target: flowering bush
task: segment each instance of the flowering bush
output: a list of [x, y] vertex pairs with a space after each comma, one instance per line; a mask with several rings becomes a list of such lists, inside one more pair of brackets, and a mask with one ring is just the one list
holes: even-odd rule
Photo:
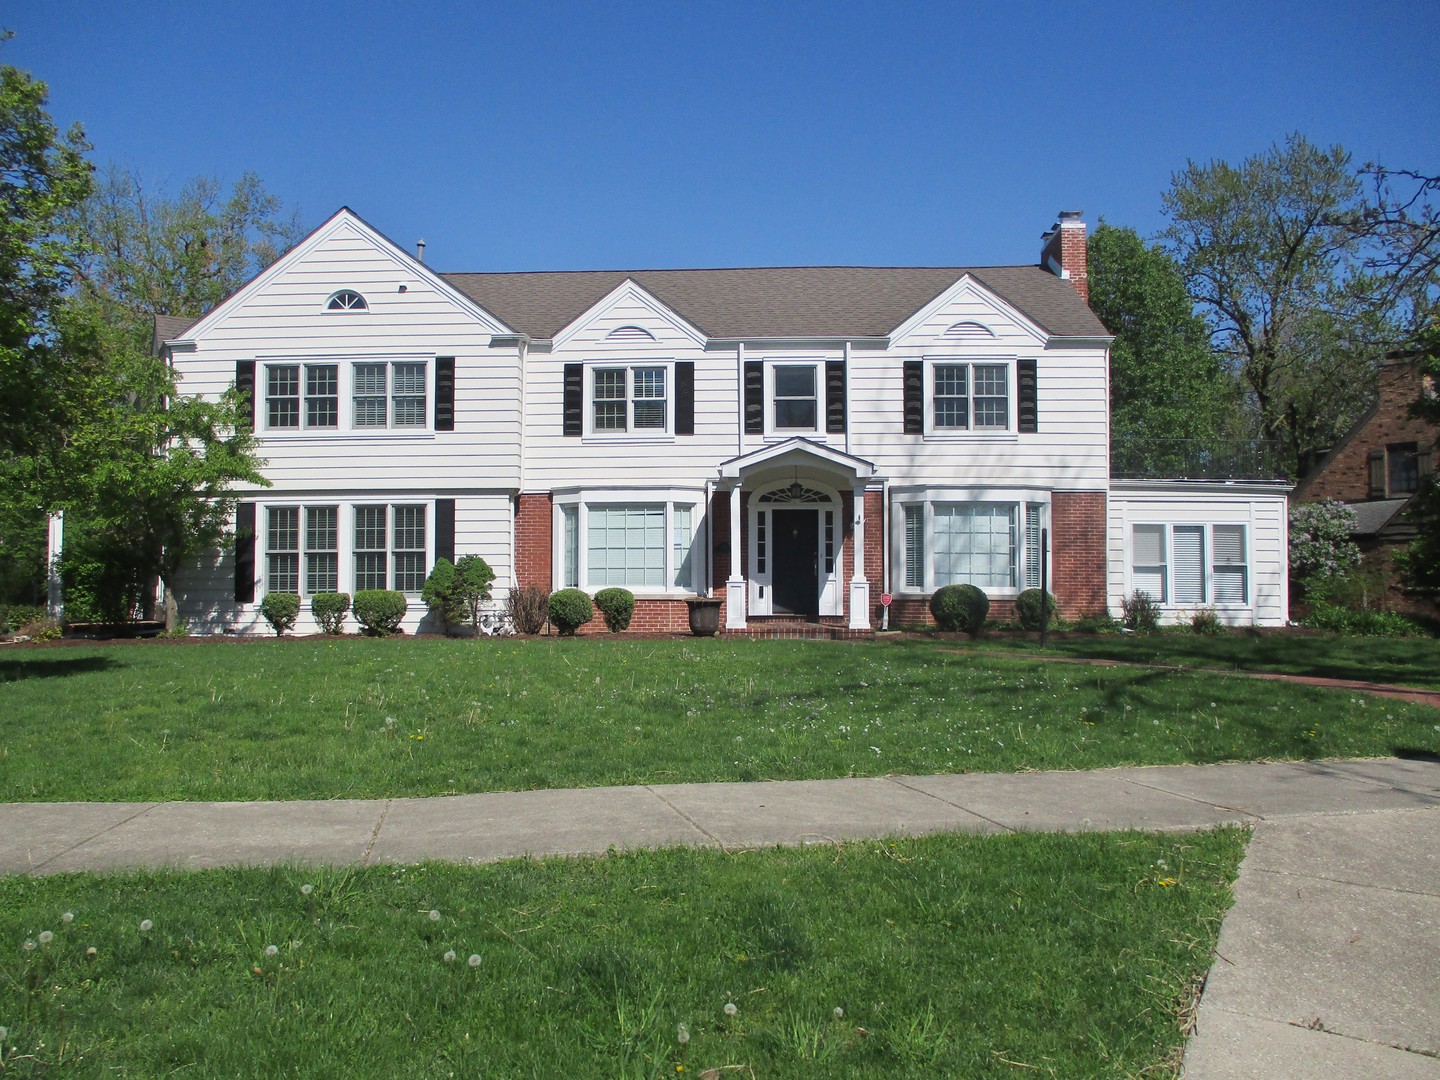
[[1302, 587], [1330, 579], [1344, 577], [1360, 564], [1360, 551], [1351, 537], [1358, 522], [1355, 511], [1339, 501], [1327, 500], [1320, 502], [1296, 506], [1290, 511], [1289, 563], [1291, 579]]

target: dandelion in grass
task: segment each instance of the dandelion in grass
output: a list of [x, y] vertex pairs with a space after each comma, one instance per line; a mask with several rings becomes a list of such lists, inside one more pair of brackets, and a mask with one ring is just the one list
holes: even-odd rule
[[93, 946], [86, 948], [86, 957], [92, 959], [96, 957], [97, 953], [97, 949]]
[[0, 1043], [3, 1043], [8, 1037], [8, 1029], [4, 1026], [0, 1026]]
[[61, 919], [62, 923], [68, 924], [74, 921], [74, 913], [68, 911], [62, 914]]
[[482, 959], [480, 954], [471, 954], [468, 958], [467, 963], [470, 968], [475, 969], [481, 965]]
[[37, 948], [35, 941], [27, 939], [22, 946], [22, 950], [25, 952], [33, 952]]
[[836, 1020], [842, 1020], [846, 1013], [842, 1007], [836, 1006], [833, 1011], [833, 1015]]
[[141, 933], [149, 933], [153, 928], [153, 921], [147, 918], [142, 920], [139, 924], [139, 929]]
[[277, 946], [273, 944], [265, 946], [264, 955], [268, 958], [272, 958], [278, 955], [279, 950]]
[[727, 1002], [724, 1006], [722, 1011], [726, 1017], [735, 1017], [738, 1012], [738, 1007], [732, 1002]]
[[302, 895], [309, 896], [313, 894], [314, 886], [309, 883], [304, 883], [300, 888]]
[[447, 950], [443, 955], [442, 959], [447, 963], [453, 963], [456, 959], [456, 954], [454, 950]]
[[428, 917], [430, 921], [435, 922], [439, 921], [441, 917], [440, 912], [432, 908], [428, 913]]
[[680, 1046], [685, 1047], [690, 1040], [690, 1034], [687, 1026], [684, 1022], [677, 1025], [677, 1040]]
[[39, 943], [42, 946], [47, 944], [52, 940], [54, 935], [52, 931], [47, 930], [41, 932], [37, 935]]

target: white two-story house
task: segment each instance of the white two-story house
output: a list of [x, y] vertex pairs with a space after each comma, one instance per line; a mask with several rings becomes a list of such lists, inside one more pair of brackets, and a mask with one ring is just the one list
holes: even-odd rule
[[216, 395], [235, 385], [246, 392], [270, 487], [241, 492], [234, 547], [196, 564], [176, 599], [194, 632], [266, 633], [258, 602], [268, 590], [302, 594], [390, 587], [410, 595], [406, 629], [420, 629], [425, 612], [417, 593], [436, 558], [481, 554], [495, 570], [497, 599], [513, 586], [627, 588], [637, 596], [634, 630], [684, 630], [687, 596], [717, 596], [730, 631], [795, 617], [853, 631], [926, 621], [928, 596], [942, 585], [967, 581], [983, 589], [1002, 618], [1022, 589], [1039, 586], [1043, 559], [1062, 615], [1097, 613], [1143, 587], [1175, 618], [1211, 606], [1229, 623], [1284, 622], [1285, 489], [1282, 485], [1110, 480], [1107, 333], [1086, 304], [1085, 226], [1071, 213], [1046, 234], [1037, 265], [928, 268], [824, 267], [545, 273], [436, 273], [344, 209], [199, 322], [160, 320], [162, 346], [186, 393]]

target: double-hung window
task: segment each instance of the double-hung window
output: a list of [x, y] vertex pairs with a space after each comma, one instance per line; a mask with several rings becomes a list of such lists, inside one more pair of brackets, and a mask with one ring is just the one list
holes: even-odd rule
[[1010, 428], [1009, 366], [1004, 364], [937, 362], [931, 365], [931, 388], [930, 406], [931, 430], [936, 432], [1003, 431]]
[[670, 500], [652, 502], [640, 500], [615, 503], [581, 500], [558, 505], [557, 553], [558, 563], [556, 582], [561, 587], [578, 587], [591, 591], [607, 587], [622, 587], [635, 592], [668, 593], [693, 592], [697, 587], [694, 550], [699, 514], [696, 503]]
[[591, 369], [592, 385], [592, 432], [599, 433], [662, 432], [668, 429], [667, 368], [662, 365], [636, 365], [632, 366], [596, 366]]
[[354, 420], [355, 427], [424, 427], [426, 412], [426, 364], [414, 362], [365, 362], [352, 365]]
[[1146, 523], [1133, 525], [1131, 535], [1131, 586], [1134, 592], [1144, 592], [1164, 606], [1189, 607], [1243, 605], [1249, 601], [1246, 526], [1235, 524]]
[[421, 592], [426, 574], [426, 506], [400, 504], [396, 505], [358, 505], [354, 507], [354, 535], [353, 558], [355, 589], [390, 589], [411, 593]]
[[308, 429], [335, 428], [338, 423], [338, 366], [334, 364], [268, 364], [266, 368], [266, 422], [269, 429], [297, 429], [303, 426]]
[[819, 428], [819, 365], [812, 363], [775, 363], [768, 368], [771, 381], [771, 430], [775, 432], [815, 432]]
[[284, 592], [310, 594], [338, 591], [338, 506], [308, 506], [304, 507], [270, 507], [267, 512], [266, 541], [266, 587], [268, 592]]

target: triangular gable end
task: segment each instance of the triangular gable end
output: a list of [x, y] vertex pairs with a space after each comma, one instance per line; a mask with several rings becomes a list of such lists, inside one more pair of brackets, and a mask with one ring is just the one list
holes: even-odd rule
[[[977, 323], [996, 332], [995, 322], [1010, 323], [1022, 334], [1040, 346], [1047, 343], [1051, 335], [1015, 306], [996, 293], [971, 273], [966, 273], [931, 301], [912, 315], [890, 334], [891, 346], [902, 344], [909, 338], [922, 337], [927, 341], [955, 341], [955, 335], [947, 337], [945, 332], [958, 323]], [[964, 307], [966, 299], [992, 310], [996, 318], [989, 320]], [[1009, 336], [999, 332], [993, 341]]]
[[186, 332], [184, 341], [198, 341], [227, 317], [233, 309], [244, 305], [341, 233], [348, 231], [374, 246], [375, 250], [406, 272], [422, 280], [439, 294], [470, 315], [491, 335], [510, 335], [514, 331], [376, 230], [347, 207], [342, 207], [291, 249], [199, 320]]
[[706, 334], [629, 277], [558, 332], [553, 339], [552, 348], [559, 349], [602, 321], [618, 306], [641, 307], [648, 317], [639, 320], [629, 312], [623, 317], [626, 327], [643, 329], [658, 338], [657, 329], [668, 329], [686, 338], [698, 347], [704, 347], [708, 339]]

